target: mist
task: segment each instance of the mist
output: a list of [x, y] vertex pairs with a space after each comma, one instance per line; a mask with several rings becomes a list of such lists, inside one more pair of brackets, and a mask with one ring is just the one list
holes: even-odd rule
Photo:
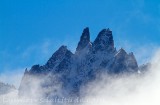
[[[83, 105], [135, 105], [160, 105], [160, 99], [159, 101], [160, 93], [160, 62], [160, 50], [157, 50], [151, 60], [151, 65], [146, 71], [144, 74], [140, 73], [138, 75], [136, 74], [132, 74], [112, 76], [106, 74], [102, 74], [98, 79], [90, 83], [86, 86], [81, 89], [81, 96], [76, 104]], [[40, 89], [41, 80], [31, 78], [33, 82], [32, 86], [33, 90], [32, 91], [32, 95], [29, 95], [25, 97], [19, 97], [18, 94], [18, 90], [13, 91], [7, 94], [1, 95], [0, 98], [0, 105], [50, 105], [54, 105], [57, 103], [50, 103], [48, 99], [43, 97], [43, 95], [44, 89]], [[53, 88], [60, 88], [60, 86], [57, 86]], [[67, 105], [74, 104], [72, 103], [67, 103]], [[49, 90], [45, 90], [45, 92], [48, 91], [49, 93]], [[57, 92], [61, 93], [61, 90]], [[14, 75], [13, 78], [15, 77]]]
[[85, 102], [83, 105], [127, 105], [160, 105], [160, 99], [159, 101], [160, 93], [160, 62], [160, 50], [158, 50], [154, 55], [151, 60], [151, 68], [150, 66], [145, 74], [134, 75], [136, 74], [127, 75], [123, 75], [114, 77], [107, 75], [102, 75], [101, 79], [99, 79], [95, 82], [92, 83], [88, 85], [87, 90], [85, 89], [82, 91], [86, 92], [85, 95]]

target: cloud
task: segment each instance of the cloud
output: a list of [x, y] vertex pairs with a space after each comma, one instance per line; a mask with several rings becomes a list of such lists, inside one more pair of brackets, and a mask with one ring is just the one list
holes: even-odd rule
[[8, 69], [2, 73], [0, 75], [0, 81], [6, 83], [13, 85], [18, 89], [20, 83], [24, 72], [25, 68], [19, 68], [17, 69], [12, 70], [14, 69], [12, 69], [8, 70]]
[[[159, 105], [160, 103], [159, 96], [160, 98], [160, 83], [159, 85], [160, 77], [160, 54], [160, 50], [158, 50], [154, 55], [154, 56], [151, 61], [152, 65], [151, 68], [147, 68], [150, 70], [145, 74], [141, 75], [126, 75], [115, 77], [114, 77], [107, 75], [102, 75], [102, 76], [101, 80], [97, 80], [97, 82], [94, 82], [89, 85], [87, 89], [84, 90], [86, 97], [85, 95], [86, 100], [95, 100], [93, 101], [89, 101], [88, 103], [84, 103], [83, 105], [125, 105]], [[97, 99], [100, 101], [95, 101]]]

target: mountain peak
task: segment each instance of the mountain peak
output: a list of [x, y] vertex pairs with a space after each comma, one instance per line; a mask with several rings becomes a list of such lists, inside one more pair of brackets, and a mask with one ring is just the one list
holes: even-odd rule
[[[54, 86], [60, 85], [62, 87], [58, 88], [63, 92], [60, 96], [67, 97], [79, 96], [81, 87], [85, 86], [88, 83], [96, 79], [97, 74], [106, 73], [118, 75], [122, 73], [132, 73], [132, 72], [136, 73], [138, 69], [137, 61], [136, 60], [133, 54], [134, 53], [127, 54], [127, 53], [122, 47], [121, 49], [117, 51], [114, 47], [114, 42], [112, 34], [112, 32], [109, 28], [101, 30], [98, 35], [94, 42], [91, 45], [90, 38], [89, 28], [88, 27], [84, 29], [76, 50], [75, 54], [68, 50], [66, 46], [62, 45], [51, 57], [47, 62], [46, 64], [42, 66], [38, 65], [34, 65], [29, 71], [27, 74], [27, 68], [25, 74], [23, 78], [19, 89], [20, 89], [19, 93], [20, 95], [24, 95], [29, 93], [33, 94], [32, 89], [33, 87], [29, 84], [32, 84], [30, 77], [33, 76], [42, 78], [42, 86], [43, 90], [49, 89], [49, 93], [45, 91], [44, 92], [47, 96], [48, 97], [54, 97], [53, 93], [59, 91]], [[60, 97], [58, 93], [54, 95]]]
[[72, 55], [72, 51], [71, 53], [67, 48], [67, 46], [62, 45], [52, 56], [48, 61], [46, 64], [46, 66], [49, 66], [47, 67], [52, 68], [66, 56], [67, 53], [68, 55], [68, 53]]
[[84, 49], [90, 42], [90, 35], [89, 28], [87, 26], [83, 31], [82, 36], [81, 34], [80, 40], [76, 49], [76, 51], [80, 51]]
[[98, 35], [93, 44], [95, 48], [96, 51], [101, 50], [105, 50], [105, 49], [109, 50], [113, 50], [114, 48], [114, 42], [112, 34], [112, 31], [108, 28], [109, 29], [104, 29], [100, 31]]
[[108, 27], [107, 30], [107, 31], [111, 31]]
[[126, 54], [126, 52], [122, 47], [119, 51], [119, 53], [121, 53], [124, 54], [122, 53]]
[[62, 50], [65, 51], [67, 50], [67, 46], [63, 45], [57, 50], [62, 51]]

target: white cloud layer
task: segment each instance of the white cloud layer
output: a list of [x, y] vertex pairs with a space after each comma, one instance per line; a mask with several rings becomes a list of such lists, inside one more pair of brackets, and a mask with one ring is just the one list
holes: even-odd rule
[[[84, 95], [83, 100], [78, 100], [81, 101], [80, 105], [160, 105], [160, 99], [159, 101], [160, 93], [160, 82], [159, 84], [160, 78], [160, 50], [158, 50], [154, 55], [151, 61], [152, 64], [148, 71], [143, 76], [142, 74], [136, 75], [130, 75], [116, 76], [102, 75], [100, 81], [99, 79], [91, 83], [87, 86], [81, 90]], [[33, 94], [33, 96], [29, 96], [22, 99], [23, 98], [18, 97], [17, 93], [19, 93], [16, 91], [2, 96], [0, 96], [0, 105], [44, 105], [43, 101], [48, 99], [44, 99], [36, 100], [35, 97], [39, 97], [41, 93], [41, 91], [37, 94], [38, 93]], [[33, 89], [37, 89], [37, 86], [33, 85]], [[14, 79], [14, 75], [10, 75], [10, 77]], [[48, 102], [44, 104], [46, 105], [50, 105], [50, 103]], [[36, 82], [39, 83], [39, 82], [40, 81]], [[38, 88], [39, 91], [40, 89]]]

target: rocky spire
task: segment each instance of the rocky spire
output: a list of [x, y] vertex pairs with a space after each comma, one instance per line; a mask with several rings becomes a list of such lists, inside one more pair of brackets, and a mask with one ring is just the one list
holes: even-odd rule
[[136, 59], [132, 51], [131, 53], [129, 53], [127, 58], [128, 62], [128, 66], [133, 70], [138, 70], [138, 64]]
[[114, 61], [113, 65], [114, 64], [113, 68], [110, 69], [112, 69], [111, 72], [114, 73], [120, 73], [129, 72], [127, 73], [132, 72], [137, 72], [138, 68], [138, 65], [133, 53], [126, 54], [128, 53], [122, 48], [115, 54], [114, 58], [115, 56]]
[[28, 68], [25, 69], [25, 74], [29, 73], [30, 72], [26, 69]]
[[114, 48], [114, 42], [112, 34], [112, 31], [108, 28], [109, 29], [104, 29], [101, 31], [100, 32], [95, 40], [93, 44], [94, 48], [96, 51], [101, 50], [107, 49], [108, 50], [113, 50]]
[[52, 56], [48, 61], [45, 66], [49, 67], [50, 68], [54, 67], [57, 63], [58, 63], [66, 56], [72, 55], [72, 52], [67, 49], [67, 46], [62, 45]]
[[120, 56], [120, 57], [128, 55], [127, 54], [127, 52], [122, 48], [117, 52], [116, 56]]
[[89, 28], [87, 26], [83, 31], [82, 36], [81, 34], [80, 40], [76, 49], [76, 51], [80, 51], [84, 49], [88, 44], [89, 46], [90, 40], [90, 35]]

